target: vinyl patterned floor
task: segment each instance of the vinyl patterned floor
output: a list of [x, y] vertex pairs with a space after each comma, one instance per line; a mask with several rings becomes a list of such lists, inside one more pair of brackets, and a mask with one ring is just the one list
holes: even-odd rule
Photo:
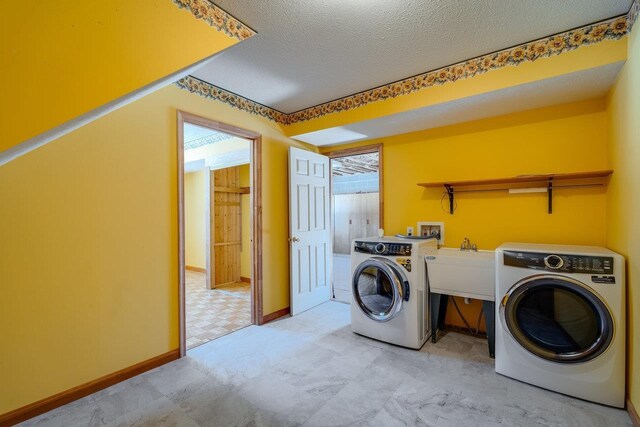
[[263, 326], [250, 326], [189, 351], [188, 356], [34, 419], [26, 425], [67, 426], [340, 426], [506, 426], [621, 426], [632, 425], [625, 411], [581, 401], [521, 383], [496, 374], [484, 340], [453, 333], [446, 334], [437, 344], [428, 343], [419, 351], [400, 348], [352, 334], [350, 327], [349, 305], [329, 302], [294, 317], [273, 322]]
[[250, 285], [246, 283], [238, 283], [221, 287], [211, 290], [205, 288], [206, 274], [186, 269], [185, 275], [186, 287], [186, 340], [187, 348], [190, 349], [247, 326], [251, 324], [250, 305]]

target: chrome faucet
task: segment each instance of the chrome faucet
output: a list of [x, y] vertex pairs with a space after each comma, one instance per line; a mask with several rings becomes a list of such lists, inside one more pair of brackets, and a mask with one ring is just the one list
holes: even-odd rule
[[470, 240], [466, 237], [465, 237], [460, 247], [460, 250], [463, 251], [473, 251], [477, 252], [477, 246], [474, 242], [474, 244], [471, 244]]
[[469, 250], [470, 248], [470, 240], [466, 237], [465, 237], [462, 244], [461, 245], [460, 250], [462, 251]]

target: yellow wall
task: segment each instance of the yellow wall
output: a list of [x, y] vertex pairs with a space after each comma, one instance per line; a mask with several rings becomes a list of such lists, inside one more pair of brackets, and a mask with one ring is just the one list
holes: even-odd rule
[[[494, 249], [505, 241], [538, 242], [570, 244], [605, 245], [605, 191], [601, 188], [559, 190], [554, 193], [554, 214], [548, 215], [546, 194], [509, 195], [505, 192], [460, 194], [456, 196], [457, 208], [453, 216], [446, 211], [448, 204], [442, 197], [442, 189], [424, 189], [416, 185], [420, 182], [508, 177], [525, 174], [559, 173], [606, 169], [607, 122], [604, 99], [548, 108], [392, 137], [351, 146], [382, 143], [384, 163], [384, 228], [387, 235], [406, 232], [406, 226], [416, 227], [417, 221], [443, 221], [445, 225], [445, 246], [458, 247], [465, 236], [482, 249]], [[458, 301], [466, 317], [474, 327], [480, 305], [476, 301], [471, 308]], [[447, 323], [462, 325], [453, 309], [448, 309]], [[320, 151], [334, 151], [337, 147], [326, 147]]]
[[176, 108], [261, 133], [263, 137], [263, 175], [264, 313], [269, 314], [289, 305], [287, 158], [289, 145], [303, 146], [285, 137], [277, 125], [259, 117], [169, 86], [107, 115], [0, 168], [0, 335], [2, 342], [0, 349], [0, 413], [6, 412], [174, 349], [178, 348], [178, 273]]
[[[250, 199], [250, 194], [243, 194], [241, 197], [241, 223], [242, 231], [241, 272], [241, 276], [245, 278], [251, 278], [251, 272], [252, 268], [251, 261], [251, 222]], [[250, 164], [240, 165], [240, 187], [250, 187]]]
[[206, 270], [206, 258], [205, 254], [206, 246], [206, 224], [205, 215], [206, 193], [208, 190], [206, 176], [209, 170], [205, 170], [185, 174], [184, 188], [185, 206], [185, 262], [186, 266], [201, 268]]
[[611, 168], [615, 170], [609, 184], [607, 203], [607, 246], [613, 250], [625, 255], [627, 260], [628, 334], [628, 387], [629, 397], [636, 410], [640, 410], [640, 351], [638, 347], [640, 340], [640, 329], [636, 324], [640, 310], [640, 292], [637, 288], [640, 284], [640, 185], [640, 23], [637, 23], [629, 36], [628, 51], [628, 59], [608, 99], [608, 107], [610, 131], [609, 157]]
[[[493, 249], [505, 241], [546, 242], [573, 244], [605, 244], [605, 192], [602, 188], [559, 190], [554, 193], [554, 214], [548, 215], [546, 194], [508, 195], [504, 192], [461, 194], [456, 196], [458, 206], [454, 215], [448, 214], [446, 201], [441, 199], [443, 189], [425, 189], [416, 185], [420, 182], [507, 177], [515, 175], [572, 172], [607, 169], [606, 151], [607, 131], [604, 99], [548, 108], [371, 141], [367, 144], [383, 143], [384, 164], [384, 226], [386, 234], [405, 233], [407, 226], [416, 226], [417, 221], [441, 221], [445, 222], [446, 246], [457, 247], [467, 236], [482, 249]], [[337, 147], [328, 147], [320, 151], [331, 151]]]
[[0, 46], [2, 93], [0, 104], [0, 152], [6, 149], [177, 71], [239, 42], [179, 8], [169, 0], [120, 0], [98, 1], [72, 0], [50, 0], [36, 3], [17, 1], [3, 2], [0, 17]]

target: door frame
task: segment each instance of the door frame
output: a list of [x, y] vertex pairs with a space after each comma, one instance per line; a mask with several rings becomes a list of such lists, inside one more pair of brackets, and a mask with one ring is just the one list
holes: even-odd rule
[[[336, 158], [347, 157], [362, 154], [378, 153], [379, 163], [379, 224], [378, 229], [384, 229], [384, 201], [383, 168], [383, 144], [374, 144], [351, 148], [343, 149], [320, 153], [321, 154], [329, 157], [329, 174], [331, 213], [331, 253], [333, 257], [334, 231], [333, 215], [334, 209], [333, 186], [332, 160]], [[334, 299], [335, 295], [333, 280], [333, 267], [330, 272], [331, 282], [331, 298]]]
[[[338, 150], [328, 152], [320, 153], [330, 158], [330, 170], [331, 168], [331, 161], [335, 158], [348, 157], [363, 154], [378, 153], [379, 159], [379, 227], [377, 228], [384, 229], [384, 201], [383, 168], [383, 144], [373, 144], [371, 145]], [[333, 195], [332, 186], [333, 177], [331, 173], [330, 178], [330, 194]]]
[[251, 324], [260, 325], [264, 323], [262, 294], [263, 284], [262, 220], [262, 136], [258, 133], [180, 110], [177, 110], [177, 153], [178, 185], [178, 253], [179, 277], [179, 343], [180, 357], [184, 357], [186, 353], [185, 282], [185, 239], [184, 164], [184, 141], [183, 128], [185, 122], [194, 124], [249, 140], [251, 145], [250, 162], [250, 183], [251, 187], [250, 198], [251, 226], [251, 262], [252, 266], [251, 277]]

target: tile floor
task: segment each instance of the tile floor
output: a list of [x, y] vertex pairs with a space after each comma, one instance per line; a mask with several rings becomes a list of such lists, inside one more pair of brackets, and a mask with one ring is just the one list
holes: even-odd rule
[[279, 426], [294, 425], [317, 426], [353, 425], [391, 426], [412, 425], [435, 426], [631, 426], [627, 412], [578, 400], [540, 389], [497, 375], [487, 354], [485, 340], [452, 333], [447, 334], [436, 344], [427, 343], [421, 351], [403, 349], [355, 335], [349, 329], [349, 305], [329, 302], [292, 318], [288, 318], [259, 327], [251, 326], [191, 350], [186, 357], [31, 420], [25, 425], [70, 426], [155, 426], [159, 425], [204, 426]]
[[251, 302], [250, 293], [250, 285], [246, 283], [240, 283], [228, 285], [211, 290], [205, 288], [205, 273], [186, 270], [185, 274], [186, 288], [186, 340], [187, 348], [190, 349], [247, 326], [251, 324], [250, 306]]

